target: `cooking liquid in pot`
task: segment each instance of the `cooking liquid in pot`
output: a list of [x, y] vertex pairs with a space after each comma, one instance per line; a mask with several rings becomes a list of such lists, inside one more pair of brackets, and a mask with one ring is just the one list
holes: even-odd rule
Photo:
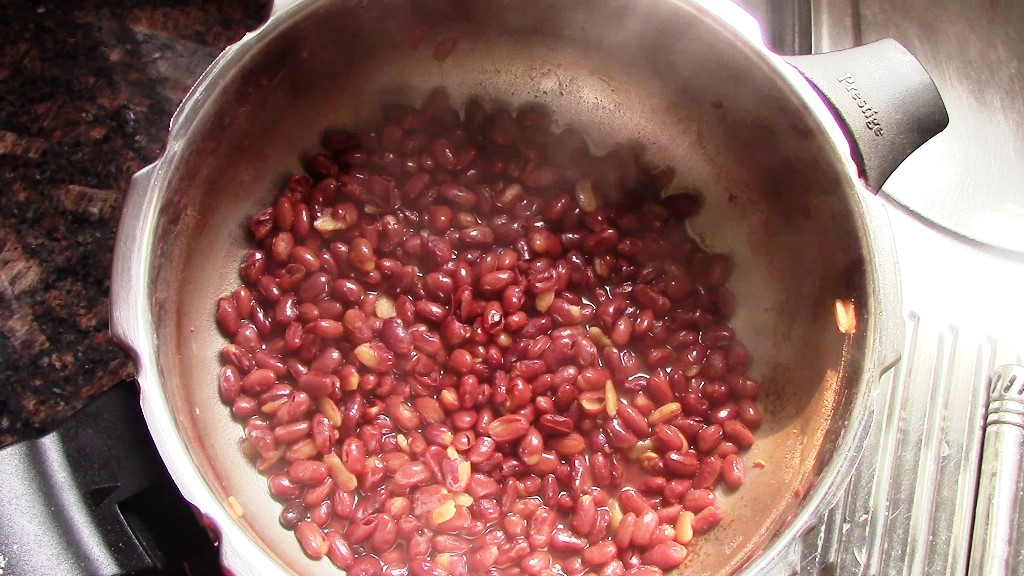
[[218, 301], [217, 323], [231, 341], [221, 352], [220, 396], [246, 428], [243, 449], [252, 456], [282, 507], [281, 523], [294, 531], [307, 556], [328, 559], [351, 574], [658, 574], [684, 563], [690, 541], [717, 525], [724, 516], [714, 490], [738, 490], [745, 475], [740, 452], [750, 447], [761, 420], [757, 382], [747, 377], [749, 354], [727, 323], [735, 305], [727, 287], [728, 260], [706, 252], [685, 230], [686, 219], [699, 211], [700, 199], [687, 193], [660, 197], [674, 174], [647, 168], [625, 147], [595, 157], [582, 136], [570, 129], [555, 134], [547, 111], [531, 106], [513, 113], [470, 102], [461, 116], [439, 89], [420, 107], [385, 105], [379, 126], [360, 133], [328, 132], [324, 152], [305, 159], [307, 174], [290, 177], [273, 205], [253, 217], [249, 228], [258, 246], [241, 263], [242, 286]]

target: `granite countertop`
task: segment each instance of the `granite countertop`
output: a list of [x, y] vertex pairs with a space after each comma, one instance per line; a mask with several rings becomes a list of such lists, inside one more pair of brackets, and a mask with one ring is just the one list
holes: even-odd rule
[[109, 276], [119, 214], [131, 175], [158, 157], [165, 144], [170, 117], [187, 90], [222, 49], [261, 23], [268, 12], [268, 1], [231, 0], [215, 2], [167, 0], [80, 2], [46, 0], [39, 2], [0, 2], [0, 201], [0, 445], [40, 435], [82, 406], [88, 399], [135, 373], [132, 361], [112, 341], [108, 331]]

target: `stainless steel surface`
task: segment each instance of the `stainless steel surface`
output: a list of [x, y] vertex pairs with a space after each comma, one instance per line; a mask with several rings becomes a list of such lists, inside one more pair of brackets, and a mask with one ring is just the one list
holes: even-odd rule
[[[794, 0], [778, 4], [812, 4], [814, 27], [807, 38], [788, 39], [776, 47], [807, 46], [814, 52], [843, 48], [890, 35], [904, 43], [931, 71], [949, 108], [952, 125], [899, 168], [882, 193], [893, 228], [900, 270], [907, 338], [902, 361], [883, 383], [882, 412], [865, 441], [864, 453], [877, 456], [861, 460], [842, 499], [819, 519], [817, 527], [803, 534], [798, 548], [780, 560], [779, 574], [962, 574], [967, 573], [990, 374], [997, 365], [1020, 362], [1024, 348], [1020, 328], [1024, 323], [1018, 288], [1024, 284], [1024, 257], [1000, 247], [1019, 251], [1024, 237], [1020, 233], [1023, 196], [1014, 192], [1024, 167], [1020, 164], [1024, 102], [1020, 94], [1021, 63], [1024, 59], [1024, 4], [1003, 2], [913, 1], [862, 0], [845, 2]], [[991, 544], [1018, 556], [1010, 573], [1021, 573], [1024, 529], [1017, 527], [1011, 538]], [[765, 37], [773, 40], [804, 27], [784, 21]], [[776, 15], [795, 12], [787, 6], [765, 20], [774, 26]], [[1002, 498], [995, 506], [1007, 508], [1014, 504]], [[1019, 445], [1008, 459], [1019, 458]]]
[[897, 170], [883, 188], [883, 193], [930, 221], [972, 241], [1024, 253], [1024, 236], [1018, 232], [1024, 224], [1024, 198], [1020, 184], [1024, 177], [1024, 85], [1024, 3], [1015, 1], [972, 2], [957, 0], [750, 0], [740, 2], [761, 18], [766, 27], [765, 38], [773, 48], [785, 54], [815, 53], [841, 49], [887, 37], [896, 38], [921, 60], [941, 91], [952, 121], [944, 133], [927, 144]]
[[763, 40], [777, 53], [787, 55], [811, 53], [812, 29], [811, 0], [742, 0], [737, 2], [760, 22]]
[[[681, 176], [676, 185], [701, 189], [708, 205], [693, 230], [712, 250], [728, 252], [737, 264], [732, 286], [741, 305], [734, 324], [758, 360], [753, 373], [764, 381], [766, 421], [748, 459], [766, 458], [769, 467], [751, 471], [743, 491], [724, 496], [731, 519], [704, 538], [685, 568], [690, 573], [716, 573], [732, 569], [750, 555], [765, 551], [746, 573], [761, 574], [784, 563], [838, 497], [860, 454], [871, 447], [868, 434], [883, 391], [878, 381], [895, 360], [902, 337], [893, 247], [882, 203], [856, 182], [848, 145], [819, 98], [795, 71], [761, 46], [751, 19], [726, 2], [630, 2], [595, 11], [591, 5], [544, 4], [544, 10], [523, 10], [523, 1], [462, 3], [458, 19], [447, 19], [443, 3], [433, 3], [416, 17], [434, 32], [418, 52], [404, 47], [410, 17], [402, 2], [373, 2], [349, 13], [352, 3], [304, 3], [282, 11], [265, 26], [225, 52], [204, 75], [174, 118], [168, 149], [155, 166], [137, 176], [122, 218], [122, 237], [115, 260], [112, 323], [116, 336], [138, 355], [143, 408], [159, 449], [183, 492], [220, 531], [223, 562], [234, 574], [335, 573], [326, 563], [310, 561], [277, 522], [278, 507], [236, 445], [241, 431], [216, 396], [217, 351], [222, 341], [213, 323], [212, 302], [236, 281], [236, 266], [247, 245], [235, 225], [268, 200], [281, 173], [298, 169], [298, 152], [313, 149], [324, 126], [351, 125], [373, 114], [380, 100], [418, 101], [433, 86], [445, 85], [457, 103], [475, 94], [489, 103], [535, 101], [549, 105], [560, 122], [582, 126], [599, 148], [628, 137], [643, 146], [652, 160], [674, 165]], [[834, 299], [854, 299], [861, 326], [854, 336], [843, 337], [835, 327]], [[458, 49], [443, 63], [430, 59], [429, 46], [448, 33], [459, 36]], [[245, 515], [224, 502], [235, 496]]]
[[[899, 258], [907, 337], [900, 362], [882, 381], [878, 402], [880, 413], [864, 441], [864, 457], [853, 471], [847, 491], [797, 538], [793, 549], [777, 558], [773, 569], [764, 574], [917, 575], [961, 575], [967, 573], [990, 375], [997, 365], [1024, 363], [1024, 342], [1021, 338], [1022, 311], [1006, 304], [1019, 300], [1019, 286], [1024, 285], [1024, 258], [976, 245], [931, 224], [897, 204], [886, 204]], [[1012, 539], [1000, 545], [1019, 554], [1023, 532], [1018, 525]], [[1016, 563], [1013, 574], [1020, 573], [1022, 563]], [[996, 505], [1006, 507], [1012, 504], [1004, 500]]]
[[1007, 304], [1018, 298], [1016, 285], [1024, 281], [1024, 261], [962, 242], [962, 238], [928, 224], [897, 204], [887, 205], [900, 258], [905, 317], [913, 329], [889, 397], [902, 397], [898, 404], [888, 400], [888, 415], [879, 426], [878, 441], [865, 449], [880, 452], [881, 468], [862, 467], [854, 476], [845, 509], [832, 511], [838, 525], [847, 527], [841, 546], [829, 558], [843, 574], [962, 574], [966, 572], [989, 376], [996, 365], [1021, 362], [1020, 310]]
[[[810, 28], [811, 34], [810, 47], [812, 53], [820, 53], [844, 49], [863, 44], [860, 29], [859, 0], [809, 0], [810, 6], [809, 10], [811, 21]], [[807, 45], [806, 41], [801, 46]]]
[[893, 175], [883, 191], [921, 216], [972, 240], [1024, 254], [1024, 196], [1021, 192], [1024, 179], [1024, 65], [1024, 3], [1017, 1], [967, 2], [960, 0], [859, 0], [860, 34], [865, 42], [890, 35], [905, 44], [930, 70], [946, 102], [952, 122], [946, 132], [926, 145]]
[[1024, 543], [1018, 539], [1018, 530], [1024, 530], [1022, 499], [1022, 485], [1024, 481], [1024, 365], [1005, 365], [998, 367], [993, 375], [987, 415], [970, 561], [970, 574], [992, 576], [1018, 574], [1024, 567]]

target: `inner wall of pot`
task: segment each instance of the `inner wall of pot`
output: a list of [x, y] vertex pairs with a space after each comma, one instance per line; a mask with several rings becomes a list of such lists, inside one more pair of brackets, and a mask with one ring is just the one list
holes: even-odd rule
[[[691, 229], [709, 249], [730, 255], [738, 310], [732, 324], [753, 355], [752, 376], [763, 382], [762, 408], [766, 417], [754, 447], [744, 455], [748, 480], [737, 494], [722, 493], [727, 519], [692, 548], [684, 569], [691, 574], [728, 574], [763, 547], [795, 512], [850, 417], [849, 399], [862, 379], [861, 336], [850, 340], [844, 361], [844, 340], [835, 326], [833, 300], [854, 297], [866, 318], [873, 304], [865, 301], [859, 210], [824, 135], [784, 83], [734, 33], [709, 23], [706, 15], [686, 4], [645, 0], [603, 6], [546, 3], [533, 9], [530, 2], [429, 3], [428, 9], [399, 2], [376, 2], [356, 12], [335, 3], [300, 7], [285, 26], [273, 25], [258, 51], [239, 55], [199, 97], [206, 100], [204, 111], [177, 145], [158, 225], [152, 281], [161, 381], [180, 428], [205, 479], [222, 500], [233, 495], [243, 507], [242, 526], [289, 570], [304, 574], [335, 573], [329, 562], [311, 562], [277, 519], [281, 507], [268, 496], [265, 481], [238, 450], [243, 431], [217, 396], [218, 351], [224, 343], [213, 322], [216, 298], [238, 285], [237, 267], [248, 246], [247, 219], [270, 202], [284, 176], [300, 169], [300, 157], [317, 149], [321, 133], [327, 127], [356, 127], [373, 121], [385, 100], [418, 104], [433, 87], [445, 86], [457, 105], [478, 96], [489, 106], [541, 103], [550, 107], [559, 125], [579, 127], [599, 150], [624, 141], [641, 146], [650, 162], [675, 166], [678, 177], [672, 188], [699, 190], [707, 205]], [[447, 36], [459, 39], [455, 52], [441, 63], [430, 57], [435, 42]], [[412, 23], [427, 24], [430, 32], [417, 50], [405, 41]], [[763, 470], [750, 465], [764, 459]]]

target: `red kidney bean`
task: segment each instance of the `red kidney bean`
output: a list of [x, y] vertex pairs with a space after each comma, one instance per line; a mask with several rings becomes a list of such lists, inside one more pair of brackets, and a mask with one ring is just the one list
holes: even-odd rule
[[718, 445], [722, 439], [723, 435], [723, 427], [716, 424], [712, 424], [703, 428], [697, 435], [696, 449], [703, 454], [710, 454]]
[[556, 414], [545, 414], [539, 417], [537, 426], [539, 430], [551, 436], [565, 436], [573, 432], [574, 424], [568, 417]]
[[692, 523], [693, 532], [696, 534], [702, 534], [708, 531], [718, 525], [724, 517], [724, 511], [715, 504], [704, 509], [695, 516]]
[[550, 544], [553, 532], [559, 521], [558, 515], [549, 508], [540, 508], [530, 520], [528, 542], [531, 547], [536, 550], [546, 549]]
[[500, 444], [515, 441], [525, 436], [530, 430], [529, 422], [523, 417], [516, 415], [499, 417], [489, 424], [487, 431], [494, 440]]
[[628, 449], [636, 445], [637, 441], [637, 437], [630, 431], [625, 426], [621, 418], [615, 417], [608, 421], [604, 428], [608, 436], [609, 444], [614, 448], [618, 450], [623, 450]]
[[579, 496], [588, 492], [593, 486], [593, 482], [590, 468], [584, 456], [579, 453], [570, 459], [569, 464], [570, 486], [575, 494]]
[[249, 396], [241, 395], [233, 403], [231, 409], [233, 415], [239, 419], [245, 419], [253, 416], [259, 412], [259, 405], [257, 400]]
[[466, 539], [459, 536], [448, 534], [436, 534], [432, 540], [432, 549], [437, 552], [444, 553], [459, 553], [467, 551], [470, 546], [470, 542]]
[[501, 510], [496, 501], [492, 499], [476, 498], [472, 506], [473, 511], [476, 516], [483, 521], [489, 524], [494, 522], [500, 518], [501, 514]]
[[[294, 238], [290, 232], [283, 230], [270, 236], [271, 244], [271, 257], [275, 262], [280, 263], [287, 262], [287, 258], [291, 249], [294, 245]], [[273, 223], [268, 228], [261, 223], [259, 232], [254, 229], [254, 235], [258, 238], [262, 235], [265, 239], [272, 229]], [[267, 215], [268, 213], [265, 211], [257, 216]], [[271, 210], [269, 215], [273, 215]]]
[[597, 520], [597, 507], [593, 499], [589, 494], [584, 494], [577, 502], [570, 521], [570, 525], [575, 533], [584, 536], [590, 533], [595, 527]]
[[331, 497], [331, 493], [334, 492], [334, 479], [328, 477], [325, 481], [314, 486], [310, 486], [302, 495], [302, 503], [311, 508], [324, 503]]
[[537, 550], [524, 556], [520, 562], [520, 566], [524, 573], [533, 576], [545, 573], [549, 569], [552, 564], [552, 558], [550, 554], [541, 550]]
[[432, 539], [426, 531], [421, 529], [414, 534], [409, 540], [407, 547], [407, 553], [409, 557], [419, 557], [428, 555], [432, 548]]
[[715, 380], [711, 381], [705, 381], [700, 387], [700, 395], [712, 405], [718, 405], [726, 402], [729, 398], [729, 390], [727, 386], [724, 382]]
[[649, 508], [644, 514], [638, 516], [633, 532], [631, 541], [632, 545], [643, 548], [650, 545], [659, 524], [658, 514]]
[[397, 525], [391, 517], [382, 513], [376, 515], [377, 520], [375, 529], [369, 540], [369, 549], [374, 552], [380, 554], [389, 550], [394, 546], [398, 539]]
[[681, 503], [684, 509], [694, 512], [699, 512], [704, 509], [717, 503], [717, 499], [714, 493], [706, 489], [692, 489], [684, 495]]
[[266, 350], [258, 350], [254, 356], [254, 360], [257, 367], [269, 369], [273, 371], [278, 378], [284, 378], [288, 373], [288, 368], [279, 356], [272, 354]]
[[[285, 460], [291, 462], [313, 457], [317, 455], [317, 448], [312, 438], [305, 438], [288, 447], [284, 454]], [[273, 459], [268, 459], [270, 460], [266, 464], [270, 466]]]
[[274, 429], [274, 436], [277, 442], [284, 444], [288, 444], [297, 441], [310, 434], [310, 425], [309, 421], [298, 421], [279, 426]]
[[443, 306], [437, 303], [425, 300], [419, 300], [415, 302], [415, 310], [417, 317], [421, 318], [425, 321], [438, 324], [448, 316], [448, 310]]
[[365, 290], [359, 283], [354, 280], [348, 279], [336, 279], [331, 285], [330, 292], [336, 298], [344, 305], [351, 306], [355, 306], [361, 303], [366, 294]]
[[613, 345], [621, 347], [626, 345], [630, 340], [633, 334], [634, 327], [632, 319], [627, 316], [620, 316], [615, 322], [610, 332], [609, 337]]
[[285, 398], [275, 414], [275, 422], [279, 423], [283, 423], [300, 419], [306, 417], [312, 408], [312, 401], [309, 395], [302, 391], [295, 391]]
[[295, 527], [296, 535], [304, 552], [312, 559], [320, 559], [328, 552], [329, 546], [327, 538], [321, 528], [312, 522], [306, 521], [301, 521]]
[[244, 258], [240, 268], [240, 278], [245, 282], [252, 284], [256, 284], [264, 275], [266, 268], [266, 257], [264, 252], [260, 250], [251, 250]]
[[385, 479], [385, 475], [387, 471], [384, 461], [379, 458], [368, 458], [365, 473], [359, 479], [359, 487], [366, 491], [375, 489], [382, 485]]
[[615, 559], [604, 566], [599, 573], [598, 576], [625, 576], [626, 570], [621, 560]]
[[259, 294], [262, 300], [268, 303], [276, 302], [281, 296], [283, 292], [282, 288], [279, 284], [278, 279], [268, 275], [264, 275], [259, 278], [255, 284]]
[[658, 424], [652, 430], [651, 435], [651, 439], [654, 445], [659, 451], [666, 452], [681, 450], [687, 448], [687, 442], [683, 434], [676, 428], [670, 424]]
[[528, 466], [535, 464], [540, 460], [540, 456], [544, 449], [544, 442], [541, 433], [535, 428], [531, 427], [520, 442], [518, 449], [518, 453], [521, 460]]
[[[557, 454], [563, 457], [579, 454], [585, 450], [585, 441], [583, 437], [575, 432], [568, 435], [557, 437], [548, 442], [548, 446]], [[593, 462], [590, 467], [593, 468]]]
[[462, 229], [460, 233], [460, 238], [463, 243], [470, 246], [486, 247], [491, 245], [494, 241], [494, 232], [490, 227], [481, 225], [473, 225]]
[[681, 505], [675, 504], [677, 505], [667, 505], [656, 510], [659, 520], [662, 525], [674, 525], [681, 514], [683, 510]]
[[271, 495], [276, 499], [283, 502], [286, 501], [294, 500], [302, 494], [302, 485], [293, 482], [284, 474], [278, 474], [271, 476], [268, 480], [268, 485]]
[[691, 445], [695, 443], [699, 432], [704, 428], [705, 424], [701, 418], [690, 416], [679, 416], [671, 421], [672, 425], [676, 426]]
[[262, 339], [258, 332], [252, 323], [242, 321], [240, 326], [233, 339], [233, 343], [245, 350], [251, 354], [262, 348], [263, 344]]
[[294, 529], [308, 514], [308, 510], [299, 502], [288, 502], [283, 508], [279, 518], [280, 523], [287, 528]]
[[504, 564], [514, 562], [526, 556], [531, 551], [525, 538], [515, 538], [499, 548], [499, 554], [495, 561], [496, 564]]
[[252, 312], [252, 308], [255, 303], [251, 290], [245, 286], [238, 286], [232, 293], [232, 298], [235, 304], [237, 312], [240, 318], [249, 318]]
[[341, 533], [333, 531], [329, 531], [324, 534], [328, 542], [328, 547], [325, 555], [338, 567], [342, 569], [348, 569], [352, 567], [355, 560], [353, 551], [349, 545], [345, 540]]
[[293, 206], [293, 213], [294, 211], [292, 230], [294, 237], [299, 240], [305, 240], [309, 234], [312, 224], [310, 210], [306, 204], [302, 203], [298, 203]]
[[606, 455], [600, 452], [591, 453], [589, 460], [592, 478], [595, 485], [603, 487], [607, 487], [611, 485], [612, 481], [611, 465]]
[[555, 452], [550, 450], [545, 450], [541, 455], [539, 461], [530, 467], [530, 471], [535, 474], [542, 475], [553, 473], [561, 463], [561, 460]]
[[677, 477], [692, 477], [697, 473], [699, 466], [699, 458], [694, 452], [690, 451], [686, 452], [673, 451], [665, 454], [663, 461], [666, 472]]
[[272, 370], [261, 368], [256, 369], [242, 377], [240, 384], [241, 391], [247, 394], [256, 394], [268, 389], [277, 381], [277, 376]]
[[660, 476], [649, 476], [641, 480], [638, 486], [638, 489], [641, 493], [657, 495], [663, 492], [667, 484], [667, 479]]
[[729, 489], [736, 490], [741, 486], [745, 477], [745, 472], [742, 460], [737, 454], [731, 454], [724, 457], [721, 476], [723, 482]]
[[626, 550], [632, 542], [633, 534], [635, 530], [638, 519], [638, 515], [631, 511], [623, 514], [614, 532], [613, 539], [619, 549]]
[[578, 553], [583, 551], [587, 546], [586, 540], [565, 528], [555, 528], [552, 532], [550, 540], [551, 549], [556, 552], [563, 553]]
[[654, 566], [663, 570], [668, 570], [676, 567], [683, 563], [687, 555], [687, 551], [685, 547], [675, 542], [664, 542], [652, 547], [641, 555], [641, 561], [645, 564]]
[[348, 576], [381, 576], [383, 573], [383, 567], [380, 561], [376, 558], [372, 556], [361, 556], [354, 561], [347, 571]]
[[622, 508], [623, 512], [632, 512], [640, 517], [650, 509], [649, 505], [631, 488], [627, 488], [620, 491], [618, 496], [618, 500]]
[[613, 541], [607, 540], [595, 544], [585, 549], [582, 554], [583, 560], [593, 566], [598, 566], [603, 565], [614, 559], [618, 551]]
[[755, 430], [759, 428], [763, 419], [760, 409], [749, 399], [744, 398], [737, 400], [738, 419], [751, 430]]
[[513, 538], [525, 536], [527, 533], [527, 523], [519, 514], [513, 513], [508, 513], [502, 521], [505, 533], [509, 536]]
[[218, 300], [217, 314], [216, 312], [218, 325], [223, 334], [230, 337], [237, 334], [241, 326], [241, 317], [234, 299], [230, 297], [223, 297]]
[[[360, 518], [359, 505], [357, 505], [356, 511], [353, 515], [353, 520], [346, 530], [346, 538], [349, 543], [355, 545], [363, 543], [372, 537], [377, 529], [379, 521], [379, 516], [375, 514], [364, 512], [365, 516]], [[368, 508], [363, 507], [364, 511]]]
[[709, 420], [714, 423], [721, 424], [728, 420], [732, 420], [738, 417], [736, 403], [729, 401], [717, 407], [710, 412]]
[[586, 574], [592, 575], [593, 571], [588, 572], [586, 564], [580, 556], [571, 556], [560, 564], [563, 570], [568, 576], [578, 576]]
[[485, 545], [472, 548], [467, 556], [468, 568], [476, 572], [482, 572], [494, 566], [499, 554], [499, 550], [497, 546], [493, 545]]
[[221, 399], [226, 403], [234, 403], [240, 396], [242, 389], [242, 378], [237, 367], [231, 364], [226, 364], [221, 368], [219, 380], [219, 390]]
[[[722, 423], [721, 429], [725, 437], [742, 449], [748, 448], [752, 445], [754, 440], [752, 432], [739, 420], [730, 420]], [[701, 438], [698, 435], [698, 440]]]
[[425, 484], [431, 480], [434, 476], [427, 464], [419, 461], [405, 463], [395, 472], [393, 481], [396, 489], [403, 490]]
[[288, 470], [288, 478], [295, 483], [307, 485], [314, 485], [322, 483], [328, 477], [328, 471], [326, 466], [320, 462], [309, 460], [299, 460], [292, 463]]
[[717, 485], [719, 480], [722, 476], [723, 470], [723, 460], [714, 454], [701, 460], [693, 480], [693, 487], [699, 489], [714, 489]]
[[593, 529], [588, 535], [588, 539], [591, 541], [599, 541], [605, 539], [608, 535], [611, 519], [611, 513], [605, 508], [598, 509], [595, 525]]
[[715, 450], [715, 455], [719, 456], [719, 457], [724, 459], [726, 456], [739, 453], [739, 448], [733, 443], [729, 441], [722, 441]]
[[631, 404], [621, 399], [617, 408], [617, 416], [623, 421], [633, 434], [640, 438], [645, 438], [651, 436], [651, 429], [647, 420], [641, 412]]

